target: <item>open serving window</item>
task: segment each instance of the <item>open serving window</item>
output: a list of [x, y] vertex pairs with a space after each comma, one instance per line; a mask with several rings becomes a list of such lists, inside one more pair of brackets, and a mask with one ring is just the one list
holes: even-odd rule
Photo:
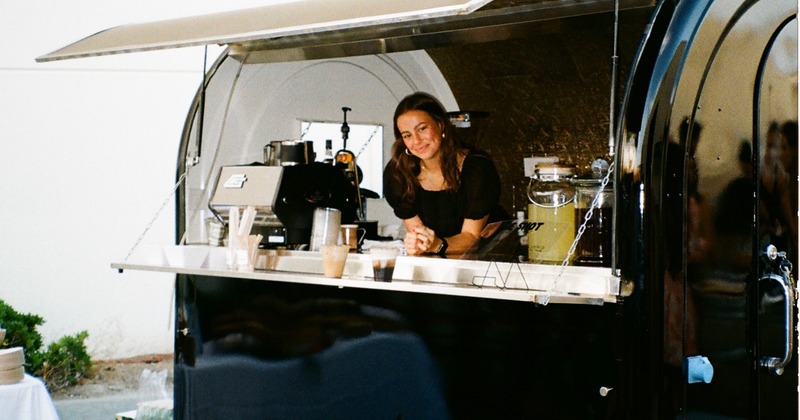
[[[267, 147], [289, 141], [313, 141], [317, 150], [326, 139], [305, 139], [302, 122], [317, 121], [339, 122], [339, 108], [352, 107], [351, 122], [371, 124], [390, 134], [392, 110], [399, 98], [416, 90], [431, 91], [455, 112], [459, 107], [448, 84], [424, 49], [523, 38], [537, 32], [544, 21], [576, 15], [589, 15], [613, 10], [613, 2], [489, 2], [485, 1], [347, 2], [305, 1], [168, 21], [120, 26], [99, 33], [37, 59], [45, 61], [216, 43], [229, 46], [208, 72], [187, 118], [178, 164], [178, 178], [182, 183], [178, 196], [179, 242], [183, 245], [223, 244], [218, 235], [228, 220], [215, 209], [212, 195], [223, 168], [265, 163]], [[609, 266], [600, 268], [519, 264], [515, 255], [493, 256], [481, 261], [470, 261], [470, 269], [458, 269], [459, 262], [441, 270], [416, 267], [437, 266], [410, 257], [397, 272], [402, 279], [405, 264], [409, 264], [407, 280], [424, 284], [440, 282], [457, 286], [445, 293], [470, 294], [475, 289], [523, 292], [523, 296], [499, 295], [545, 303], [551, 301], [591, 303], [615, 302], [620, 293], [620, 281]], [[272, 209], [258, 217], [268, 229], [262, 236], [276, 239], [271, 245], [293, 245], [292, 233], [311, 229], [308, 221], [298, 221], [296, 215], [305, 214], [307, 220], [314, 207], [347, 205], [307, 198], [324, 191], [329, 198], [338, 187], [329, 185], [330, 173], [307, 175], [315, 170], [284, 166], [272, 189], [279, 190], [279, 183], [290, 184], [276, 200], [274, 212], [283, 211], [277, 219]], [[220, 269], [219, 260], [209, 256], [221, 250], [212, 248], [201, 267], [173, 267], [165, 259], [163, 264], [149, 265], [147, 256], [134, 253], [132, 259], [112, 265], [120, 269], [142, 268], [184, 272], [188, 269]], [[397, 223], [378, 200], [364, 199], [360, 207], [376, 226]], [[318, 264], [280, 264], [281, 271], [304, 275], [320, 275]], [[352, 275], [364, 277], [370, 273], [366, 263], [353, 259]], [[367, 139], [383, 147], [384, 164], [388, 157], [392, 138]], [[272, 278], [274, 270], [258, 270], [249, 277]], [[283, 260], [306, 258], [302, 251], [286, 252]], [[650, 2], [621, 2], [622, 7], [635, 8]], [[319, 179], [326, 179], [326, 185], [317, 185]], [[509, 232], [524, 223], [505, 228]], [[303, 191], [293, 198], [291, 192]]]

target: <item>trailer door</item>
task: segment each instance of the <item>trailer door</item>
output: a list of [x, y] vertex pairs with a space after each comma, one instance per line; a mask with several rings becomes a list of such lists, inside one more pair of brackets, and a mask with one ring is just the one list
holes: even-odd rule
[[631, 297], [624, 300], [630, 347], [626, 355], [631, 362], [630, 391], [622, 396], [638, 418], [798, 419], [798, 387], [795, 285], [789, 268], [797, 262], [798, 181], [797, 162], [798, 67], [797, 52], [797, 3], [793, 0], [660, 1], [634, 64], [624, 99], [617, 142], [616, 262], [625, 283], [633, 285]]
[[[796, 346], [794, 285], [788, 269], [797, 261], [797, 32], [796, 3], [765, 1], [759, 2], [715, 2], [709, 8], [688, 57], [678, 93], [687, 92], [686, 97], [677, 97], [671, 126], [685, 150], [685, 279], [682, 310], [683, 395], [678, 394], [688, 416], [723, 416], [727, 418], [798, 418], [798, 380]], [[697, 82], [696, 96], [692, 95], [690, 83]]]

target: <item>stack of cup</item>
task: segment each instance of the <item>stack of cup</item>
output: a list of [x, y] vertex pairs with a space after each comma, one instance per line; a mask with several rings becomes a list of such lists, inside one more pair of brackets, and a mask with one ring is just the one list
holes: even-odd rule
[[255, 219], [256, 213], [254, 206], [247, 206], [240, 216], [239, 208], [235, 206], [229, 209], [228, 232], [228, 248], [227, 262], [229, 268], [241, 271], [253, 271], [258, 253], [258, 248], [260, 243], [263, 238], [262, 235], [250, 235], [251, 230]]
[[[18, 383], [24, 379], [24, 355], [22, 347], [12, 347], [14, 348], [0, 349], [0, 385]], [[5, 330], [1, 330], [3, 337], [5, 334]]]

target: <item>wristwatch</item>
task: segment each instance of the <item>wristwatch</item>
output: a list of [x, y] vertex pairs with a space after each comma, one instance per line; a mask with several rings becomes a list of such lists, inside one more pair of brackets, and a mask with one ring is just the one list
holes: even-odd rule
[[445, 256], [448, 246], [447, 240], [444, 238], [440, 238], [441, 242], [440, 246], [435, 253], [437, 255], [441, 256]]

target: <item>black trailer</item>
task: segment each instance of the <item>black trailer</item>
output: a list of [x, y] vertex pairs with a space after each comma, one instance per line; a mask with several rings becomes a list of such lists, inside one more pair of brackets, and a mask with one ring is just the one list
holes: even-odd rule
[[[342, 105], [354, 108], [349, 118], [387, 125], [397, 99], [415, 90], [432, 90], [447, 104], [484, 107], [492, 117], [493, 142], [481, 144], [495, 154], [505, 185], [517, 187], [521, 155], [557, 153], [584, 167], [600, 154], [613, 162], [614, 206], [614, 253], [611, 267], [564, 267], [512, 262], [406, 259], [395, 283], [371, 283], [356, 254], [350, 271], [341, 281], [321, 278], [314, 257], [302, 251], [271, 253], [273, 266], [250, 272], [209, 266], [173, 267], [126, 261], [112, 267], [177, 272], [174, 418], [788, 418], [798, 419], [797, 300], [791, 265], [797, 261], [797, 109], [797, 3], [789, 0], [604, 1], [328, 2], [310, 0], [212, 16], [112, 28], [40, 58], [47, 60], [217, 43], [228, 47], [208, 72], [191, 105], [177, 161], [177, 241], [183, 245], [208, 241], [209, 204], [220, 168], [259, 160], [266, 141], [297, 136], [285, 122], [334, 120]], [[503, 199], [507, 208], [525, 200], [521, 188], [506, 188]], [[329, 104], [323, 111], [308, 104]]]

